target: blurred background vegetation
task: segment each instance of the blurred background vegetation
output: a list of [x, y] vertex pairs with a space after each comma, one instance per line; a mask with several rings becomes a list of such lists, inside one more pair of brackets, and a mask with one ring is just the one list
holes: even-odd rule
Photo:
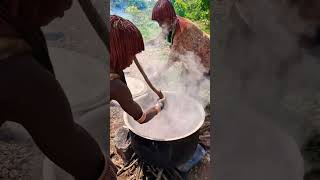
[[197, 24], [198, 24], [201, 29], [207, 33], [210, 34], [210, 0], [172, 0], [175, 9], [177, 14], [180, 16], [185, 17], [193, 21]]
[[[158, 35], [161, 30], [156, 22], [151, 20], [151, 13], [154, 6], [157, 0], [111, 0], [111, 14], [115, 14], [123, 17], [131, 21], [138, 27], [142, 34], [145, 41], [152, 39]], [[199, 26], [206, 33], [210, 34], [210, 0], [171, 0], [178, 15], [187, 18], [191, 20]]]

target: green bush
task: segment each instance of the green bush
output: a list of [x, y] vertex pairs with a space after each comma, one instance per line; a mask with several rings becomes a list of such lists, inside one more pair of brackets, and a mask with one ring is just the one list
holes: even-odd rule
[[176, 13], [180, 16], [185, 17], [197, 23], [201, 29], [208, 33], [210, 33], [210, 1], [208, 0], [172, 0], [172, 2], [176, 11]]

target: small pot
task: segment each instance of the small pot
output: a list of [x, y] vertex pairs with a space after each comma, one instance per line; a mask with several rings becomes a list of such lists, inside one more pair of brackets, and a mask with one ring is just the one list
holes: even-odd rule
[[[198, 117], [193, 119], [194, 122], [190, 123], [188, 130], [174, 137], [162, 138], [157, 137], [153, 137], [147, 134], [140, 130], [137, 129], [143, 126], [141, 125], [137, 125], [132, 118], [128, 114], [124, 113], [124, 121], [127, 127], [130, 131], [132, 146], [136, 154], [146, 163], [150, 165], [154, 165], [161, 168], [172, 168], [182, 164], [186, 162], [191, 159], [197, 147], [199, 140], [199, 128], [203, 125], [205, 117], [204, 109], [201, 104], [194, 100], [190, 98], [188, 99], [192, 101], [192, 106], [199, 115], [193, 117]], [[168, 97], [175, 96], [175, 93], [171, 92], [163, 92], [166, 97], [168, 102]], [[175, 127], [183, 127], [183, 124], [178, 124], [186, 121], [178, 120], [173, 123], [177, 123]], [[136, 100], [139, 104], [147, 98], [146, 97]]]

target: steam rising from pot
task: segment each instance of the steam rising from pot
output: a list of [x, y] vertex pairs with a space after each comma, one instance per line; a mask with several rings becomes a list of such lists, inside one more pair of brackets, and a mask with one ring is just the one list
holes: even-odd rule
[[[200, 58], [190, 51], [186, 51], [182, 54], [174, 54], [180, 58], [180, 62], [176, 62], [167, 72], [161, 74], [159, 71], [168, 61], [170, 51], [164, 38], [159, 38], [152, 44], [146, 44], [145, 51], [137, 55], [138, 60], [146, 71], [147, 75], [149, 75], [151, 82], [163, 92], [168, 91], [173, 93], [165, 94], [166, 98], [165, 107], [158, 115], [149, 122], [141, 125], [135, 122], [131, 124], [137, 131], [145, 137], [156, 138], [161, 140], [181, 137], [200, 128], [204, 120], [204, 107], [210, 103], [210, 79], [204, 76], [205, 69], [200, 62]], [[157, 97], [151, 90], [148, 97], [141, 98], [137, 103], [145, 109], [145, 110], [153, 106], [157, 102]], [[157, 73], [158, 77], [152, 77]], [[129, 67], [133, 69], [137, 67]]]
[[[185, 95], [177, 94], [174, 92], [163, 92], [166, 98], [167, 104], [165, 108], [155, 117], [149, 122], [144, 124], [140, 124], [128, 116], [128, 124], [133, 128], [135, 133], [143, 137], [148, 138], [154, 140], [169, 141], [183, 138], [194, 133], [200, 128], [204, 121], [204, 112], [203, 108], [200, 103], [193, 99]], [[145, 111], [154, 104], [158, 97], [154, 94], [146, 97], [140, 97], [137, 101], [142, 107]]]
[[[162, 38], [158, 38], [154, 44], [146, 44], [146, 50], [137, 56], [139, 60], [146, 60], [142, 63], [147, 74], [151, 76], [151, 80], [158, 87], [162, 90], [174, 91], [178, 94], [182, 94], [195, 99], [203, 105], [203, 108], [210, 103], [210, 79], [204, 76], [205, 69], [200, 62], [200, 57], [196, 56], [194, 52], [187, 51], [183, 54], [173, 54], [178, 57], [179, 57], [180, 61], [175, 63], [167, 72], [160, 74], [162, 73], [158, 71], [166, 64], [168, 60], [170, 51], [167, 46], [166, 41]], [[176, 102], [177, 108], [182, 100]]]

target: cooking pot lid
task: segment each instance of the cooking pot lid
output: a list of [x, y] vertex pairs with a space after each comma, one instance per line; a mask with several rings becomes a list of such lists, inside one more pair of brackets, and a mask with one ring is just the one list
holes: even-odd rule
[[102, 104], [107, 102], [106, 84], [107, 80], [107, 72], [106, 65], [102, 60], [93, 58], [83, 54], [78, 53], [73, 51], [67, 50], [60, 48], [56, 48], [50, 47], [49, 51], [52, 62], [57, 79], [61, 85], [64, 90], [73, 110], [78, 111], [89, 109], [98, 104]]
[[[133, 132], [138, 135], [147, 139], [153, 140], [164, 141], [169, 141], [181, 139], [189, 136], [196, 132], [204, 124], [205, 114], [203, 106], [197, 101], [194, 99], [185, 95], [179, 94], [172, 92], [163, 92], [166, 98], [166, 104], [164, 109], [156, 116], [150, 121], [144, 124], [140, 124], [133, 119], [132, 117], [125, 113], [124, 114], [124, 120], [127, 127]], [[137, 98], [136, 101], [145, 111], [151, 107], [155, 105], [156, 101], [159, 98], [153, 93], [145, 97]]]

